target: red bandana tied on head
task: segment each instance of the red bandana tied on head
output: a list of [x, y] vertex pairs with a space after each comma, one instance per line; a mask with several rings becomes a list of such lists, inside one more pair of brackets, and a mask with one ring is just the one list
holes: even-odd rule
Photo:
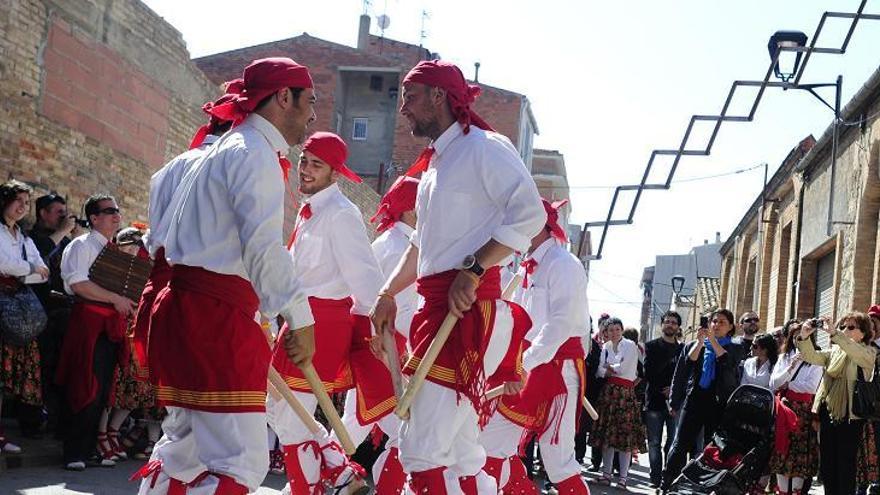
[[391, 228], [395, 223], [399, 221], [403, 213], [415, 209], [416, 199], [419, 182], [418, 179], [404, 175], [399, 177], [381, 199], [377, 210], [374, 216], [370, 218], [370, 222], [374, 223], [378, 221], [377, 232], [381, 233]]
[[361, 183], [362, 179], [353, 171], [344, 164], [348, 154], [347, 147], [343, 139], [334, 133], [326, 132], [314, 132], [305, 142], [302, 147], [303, 153], [308, 152], [314, 155], [321, 160], [326, 163], [335, 171], [354, 182]]
[[255, 60], [244, 69], [243, 74], [241, 91], [230, 100], [222, 104], [214, 105], [208, 112], [213, 116], [228, 121], [233, 121], [236, 125], [249, 115], [264, 98], [284, 88], [313, 88], [313, 83], [307, 68], [286, 57], [274, 57]]
[[223, 119], [211, 114], [212, 109], [216, 106], [230, 102], [243, 90], [243, 79], [239, 78], [224, 83], [224, 88], [225, 94], [213, 102], [208, 102], [203, 105], [202, 110], [210, 116], [209, 122], [199, 128], [191, 141], [189, 149], [193, 149], [201, 146], [206, 136], [215, 132], [218, 127], [230, 121]]
[[868, 316], [873, 316], [880, 317], [880, 305], [875, 304], [871, 306], [867, 312]]
[[547, 216], [546, 228], [549, 229], [551, 236], [563, 243], [567, 242], [568, 239], [565, 231], [559, 224], [559, 210], [568, 203], [567, 199], [551, 203], [550, 201], [542, 198], [542, 202]]
[[468, 84], [459, 68], [452, 63], [439, 60], [419, 62], [405, 77], [403, 83], [411, 82], [444, 89], [447, 95], [447, 99], [453, 114], [458, 122], [464, 127], [463, 132], [468, 134], [470, 123], [488, 131], [493, 131], [490, 125], [471, 109], [470, 106], [480, 94], [481, 90], [479, 86]]

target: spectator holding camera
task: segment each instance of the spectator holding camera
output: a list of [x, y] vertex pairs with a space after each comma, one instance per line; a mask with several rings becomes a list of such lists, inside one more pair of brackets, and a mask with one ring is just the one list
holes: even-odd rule
[[[4, 295], [4, 303], [1, 309], [6, 307], [7, 300], [14, 304], [14, 298], [20, 296], [22, 291], [30, 291], [26, 284], [45, 281], [48, 276], [48, 271], [31, 239], [25, 236], [18, 224], [28, 212], [31, 187], [14, 179], [0, 185], [0, 208], [3, 218], [3, 227], [0, 231], [0, 290]], [[16, 398], [25, 408], [20, 409], [20, 413], [29, 406], [38, 410], [41, 405], [40, 353], [36, 340], [22, 341], [23, 336], [15, 337], [16, 328], [6, 327], [10, 322], [5, 320], [0, 333], [0, 410], [2, 406], [4, 395]], [[21, 453], [20, 447], [7, 441], [4, 434], [0, 429], [0, 453]], [[23, 434], [30, 436], [34, 427], [39, 428], [39, 422], [30, 421], [20, 415]], [[25, 321], [15, 320], [20, 330]], [[40, 312], [39, 305], [34, 298], [33, 303]]]
[[[822, 367], [825, 371], [814, 400], [813, 411], [819, 414], [820, 422], [819, 440], [820, 452], [820, 471], [827, 495], [851, 495], [856, 489], [857, 448], [865, 421], [853, 414], [853, 390], [860, 374], [868, 381], [872, 380], [877, 350], [870, 345], [873, 338], [872, 322], [868, 316], [860, 312], [851, 312], [841, 318], [836, 328], [829, 327], [827, 320], [809, 320], [802, 325], [800, 335], [795, 339], [797, 347], [805, 362]], [[833, 347], [829, 350], [815, 350], [811, 337], [818, 328], [829, 334]]]

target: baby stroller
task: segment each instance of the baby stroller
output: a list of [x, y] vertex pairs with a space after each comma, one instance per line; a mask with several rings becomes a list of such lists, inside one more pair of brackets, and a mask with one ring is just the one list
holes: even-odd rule
[[767, 388], [751, 385], [743, 385], [736, 389], [729, 399], [720, 424], [713, 436], [712, 440], [699, 457], [690, 461], [667, 493], [679, 495], [699, 494], [736, 495], [746, 493], [750, 485], [761, 476], [769, 460], [774, 445], [775, 411], [774, 395]]

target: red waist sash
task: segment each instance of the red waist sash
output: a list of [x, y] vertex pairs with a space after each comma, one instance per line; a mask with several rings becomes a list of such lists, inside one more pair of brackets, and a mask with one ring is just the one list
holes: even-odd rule
[[815, 395], [814, 394], [794, 392], [789, 389], [787, 389], [780, 394], [787, 399], [796, 402], [803, 402], [811, 404], [814, 400]]
[[[72, 411], [76, 413], [97, 399], [98, 384], [93, 365], [95, 345], [100, 335], [104, 333], [111, 342], [119, 343], [124, 342], [126, 334], [126, 319], [110, 305], [77, 298], [71, 312], [67, 332], [63, 340], [62, 349], [55, 378], [56, 383], [66, 387], [66, 395]], [[127, 363], [128, 345], [120, 345], [118, 352], [119, 363]]]
[[[312, 362], [324, 386], [328, 393], [337, 393], [356, 388], [357, 400], [357, 417], [362, 426], [374, 422], [393, 411], [396, 402], [389, 372], [386, 366], [374, 356], [368, 344], [372, 337], [371, 322], [367, 316], [351, 314], [352, 298], [337, 300], [310, 297], [309, 302], [315, 322], [315, 353]], [[312, 391], [299, 368], [288, 359], [283, 345], [284, 335], [291, 329], [285, 324], [282, 328], [273, 351], [273, 364], [292, 390], [304, 392]]]
[[[495, 323], [496, 305], [501, 296], [500, 268], [494, 267], [486, 271], [476, 291], [476, 302], [458, 321], [427, 376], [427, 380], [454, 390], [468, 398], [474, 405], [483, 421], [492, 413], [483, 395], [486, 385], [486, 379], [483, 360]], [[448, 313], [448, 289], [460, 271], [452, 270], [421, 278], [417, 282], [417, 292], [424, 297], [424, 305], [415, 313], [411, 327], [410, 338], [413, 354], [403, 369], [406, 374], [413, 374]], [[514, 315], [514, 326], [510, 348], [496, 374], [515, 369], [515, 362], [522, 338], [531, 326], [526, 312], [514, 304], [509, 303]]]
[[153, 304], [160, 290], [167, 286], [172, 276], [172, 270], [165, 258], [164, 247], [157, 249], [153, 266], [147, 282], [145, 286], [138, 305], [138, 309], [134, 319], [134, 335], [133, 342], [134, 358], [137, 365], [137, 376], [139, 380], [149, 378], [147, 352], [148, 348], [150, 316]]
[[569, 339], [559, 348], [552, 361], [538, 366], [529, 373], [525, 386], [518, 395], [503, 395], [498, 404], [498, 412], [513, 423], [535, 432], [539, 435], [546, 431], [552, 425], [558, 425], [561, 420], [567, 398], [567, 390], [562, 373], [564, 362], [573, 359], [580, 378], [580, 392], [583, 396], [585, 384], [584, 361], [584, 353], [580, 338], [574, 337]]
[[606, 383], [609, 384], [613, 384], [621, 387], [628, 388], [635, 388], [636, 384], [635, 380], [630, 380], [615, 376], [610, 376], [612, 377], [608, 377]]
[[169, 285], [160, 291], [154, 303], [149, 324], [149, 351], [148, 358], [151, 381], [156, 385], [158, 404], [212, 412], [265, 412], [266, 385], [271, 352], [259, 324], [254, 318], [260, 302], [250, 282], [237, 276], [221, 274], [196, 267], [177, 265], [173, 268]]

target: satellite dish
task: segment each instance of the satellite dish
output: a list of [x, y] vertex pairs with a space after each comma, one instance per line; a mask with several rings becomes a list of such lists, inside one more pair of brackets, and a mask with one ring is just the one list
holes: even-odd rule
[[390, 25], [390, 17], [386, 15], [382, 15], [378, 16], [377, 20], [379, 28], [383, 30], [387, 29]]

